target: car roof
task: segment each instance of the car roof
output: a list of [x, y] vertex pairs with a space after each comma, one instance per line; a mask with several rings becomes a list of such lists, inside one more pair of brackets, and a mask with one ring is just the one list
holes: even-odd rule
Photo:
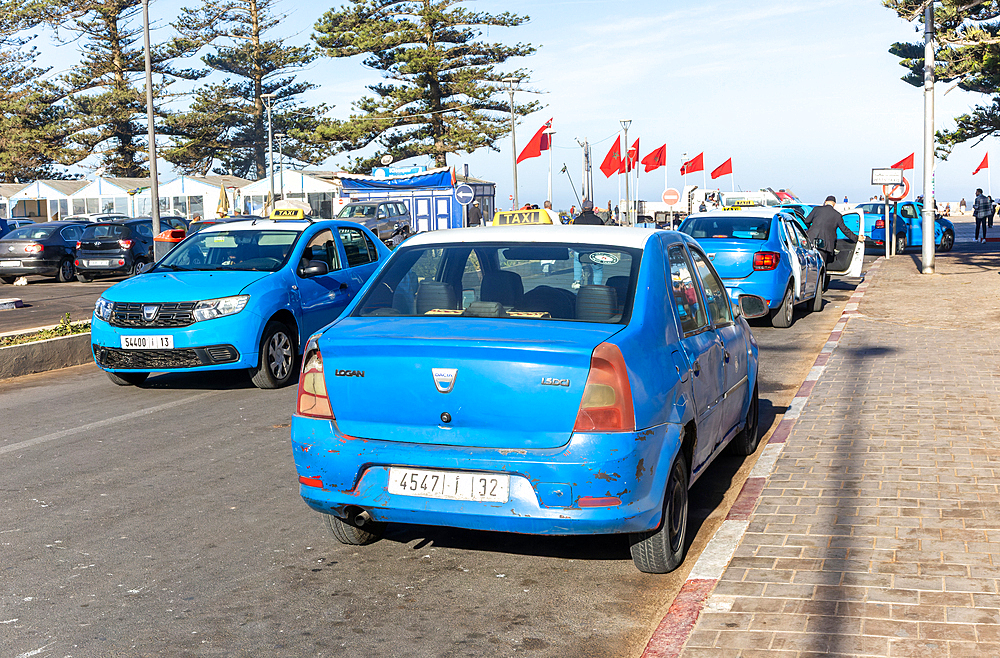
[[256, 220], [243, 220], [224, 222], [207, 225], [200, 232], [226, 231], [241, 230], [262, 230], [267, 229], [276, 230], [287, 230], [302, 231], [317, 222], [306, 220], [280, 220], [258, 219]]
[[586, 225], [532, 225], [530, 226], [488, 226], [450, 229], [445, 231], [436, 231], [419, 233], [411, 237], [404, 243], [406, 247], [434, 244], [467, 243], [519, 242], [595, 244], [613, 246], [643, 248], [650, 237], [663, 231], [659, 229]]
[[747, 216], [763, 218], [772, 218], [776, 215], [788, 210], [788, 209], [773, 206], [771, 207], [746, 207], [739, 210], [715, 210], [690, 214], [687, 219], [705, 217], [730, 217]]

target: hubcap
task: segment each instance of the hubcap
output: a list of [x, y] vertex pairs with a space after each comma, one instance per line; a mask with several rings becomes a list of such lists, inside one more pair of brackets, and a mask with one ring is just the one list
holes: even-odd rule
[[69, 261], [64, 261], [62, 265], [62, 276], [65, 280], [73, 276], [73, 264]]
[[271, 373], [276, 379], [284, 379], [288, 374], [291, 368], [292, 358], [292, 354], [291, 343], [287, 335], [282, 332], [278, 332], [273, 335], [270, 340], [267, 347], [268, 355], [268, 361]]
[[671, 474], [671, 483], [670, 500], [668, 513], [669, 533], [669, 539], [672, 550], [677, 550], [679, 542], [684, 540], [681, 536], [682, 528], [684, 520], [683, 499], [683, 485], [676, 476], [676, 472]]
[[786, 320], [789, 321], [791, 320], [793, 314], [792, 299], [792, 294], [789, 289], [787, 296], [785, 307], [785, 312]]

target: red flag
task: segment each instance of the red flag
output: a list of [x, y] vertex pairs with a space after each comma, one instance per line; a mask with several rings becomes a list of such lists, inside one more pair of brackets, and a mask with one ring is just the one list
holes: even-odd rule
[[730, 158], [721, 165], [714, 170], [711, 174], [711, 179], [715, 179], [725, 175], [730, 175], [733, 173], [732, 166], [732, 159]]
[[551, 129], [552, 118], [538, 130], [519, 155], [516, 162], [519, 163], [523, 160], [540, 156], [542, 150], [549, 150], [549, 135], [545, 134], [545, 131]]
[[645, 165], [645, 172], [648, 173], [660, 167], [665, 166], [666, 162], [666, 146], [664, 145], [653, 151], [641, 160], [641, 164]]
[[680, 172], [683, 175], [700, 171], [704, 171], [703, 153], [700, 154], [689, 160], [682, 165]]
[[599, 169], [608, 177], [619, 172], [622, 166], [620, 146], [621, 137], [619, 136], [601, 164]]
[[632, 171], [636, 167], [638, 159], [639, 140], [638, 137], [632, 147], [628, 149], [627, 154], [626, 162], [623, 162], [620, 167], [619, 173], [624, 173]]
[[988, 168], [988, 151], [980, 164], [973, 173], [973, 175], [977, 174], [980, 170]]
[[914, 157], [915, 153], [911, 153], [911, 154], [890, 167], [890, 168], [895, 169], [903, 169], [905, 170], [910, 169], [914, 169]]

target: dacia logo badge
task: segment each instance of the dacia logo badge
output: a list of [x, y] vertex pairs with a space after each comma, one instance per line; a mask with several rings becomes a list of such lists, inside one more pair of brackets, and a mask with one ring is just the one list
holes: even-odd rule
[[156, 317], [159, 309], [159, 305], [152, 304], [148, 304], [142, 306], [143, 317], [145, 321], [149, 322], [153, 321]]
[[449, 368], [432, 368], [432, 373], [435, 385], [438, 391], [442, 393], [449, 393], [453, 388], [457, 374], [457, 369]]

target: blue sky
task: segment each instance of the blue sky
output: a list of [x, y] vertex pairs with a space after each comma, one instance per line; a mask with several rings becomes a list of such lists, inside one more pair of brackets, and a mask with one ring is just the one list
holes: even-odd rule
[[[518, 148], [548, 119], [553, 117], [555, 172], [565, 163], [578, 187], [582, 155], [573, 138], [589, 138], [598, 165], [618, 135], [620, 119], [631, 119], [630, 142], [639, 136], [641, 156], [666, 142], [668, 153], [668, 184], [679, 186], [681, 155], [703, 153], [709, 170], [732, 156], [736, 185], [742, 189], [790, 188], [806, 201], [818, 202], [828, 194], [861, 202], [875, 192], [869, 183], [871, 167], [886, 167], [915, 151], [918, 170], [907, 174], [919, 194], [922, 189], [923, 92], [899, 80], [904, 71], [886, 50], [894, 40], [920, 41], [923, 35], [875, 0], [712, 0], [701, 2], [670, 0], [505, 0], [476, 0], [464, 4], [474, 11], [526, 13], [532, 20], [520, 28], [491, 30], [484, 38], [537, 45], [538, 54], [510, 63], [533, 71], [529, 87], [546, 107], [518, 124]], [[336, 105], [330, 116], [342, 117], [380, 76], [354, 59], [321, 60], [299, 74], [320, 86], [304, 99]], [[994, 140], [976, 146], [962, 145], [936, 169], [936, 195], [943, 200], [971, 199], [976, 186], [988, 187], [986, 172], [970, 175]], [[498, 203], [511, 193], [510, 138], [498, 144], [501, 150], [452, 155], [448, 164], [469, 164], [471, 174], [497, 182]], [[279, 29], [290, 42], [307, 43], [316, 19], [332, 4], [285, 2], [279, 5], [289, 15]], [[518, 169], [520, 202], [542, 203], [547, 193], [548, 156], [522, 162]], [[970, 110], [983, 97], [938, 85], [936, 127], [952, 126], [952, 117]], [[665, 185], [663, 168], [640, 178], [640, 197], [657, 200]], [[596, 201], [601, 206], [618, 194], [618, 181], [595, 170]], [[566, 176], [554, 173], [554, 205], [567, 208], [576, 201]], [[169, 20], [186, 1], [156, 0], [152, 6], [154, 20]], [[42, 45], [42, 63], [65, 63], [74, 47]], [[709, 186], [731, 189], [729, 176]], [[346, 158], [334, 157], [324, 167], [335, 168]], [[163, 178], [170, 178], [170, 166], [163, 164]], [[700, 183], [701, 174], [693, 174], [688, 182]]]

